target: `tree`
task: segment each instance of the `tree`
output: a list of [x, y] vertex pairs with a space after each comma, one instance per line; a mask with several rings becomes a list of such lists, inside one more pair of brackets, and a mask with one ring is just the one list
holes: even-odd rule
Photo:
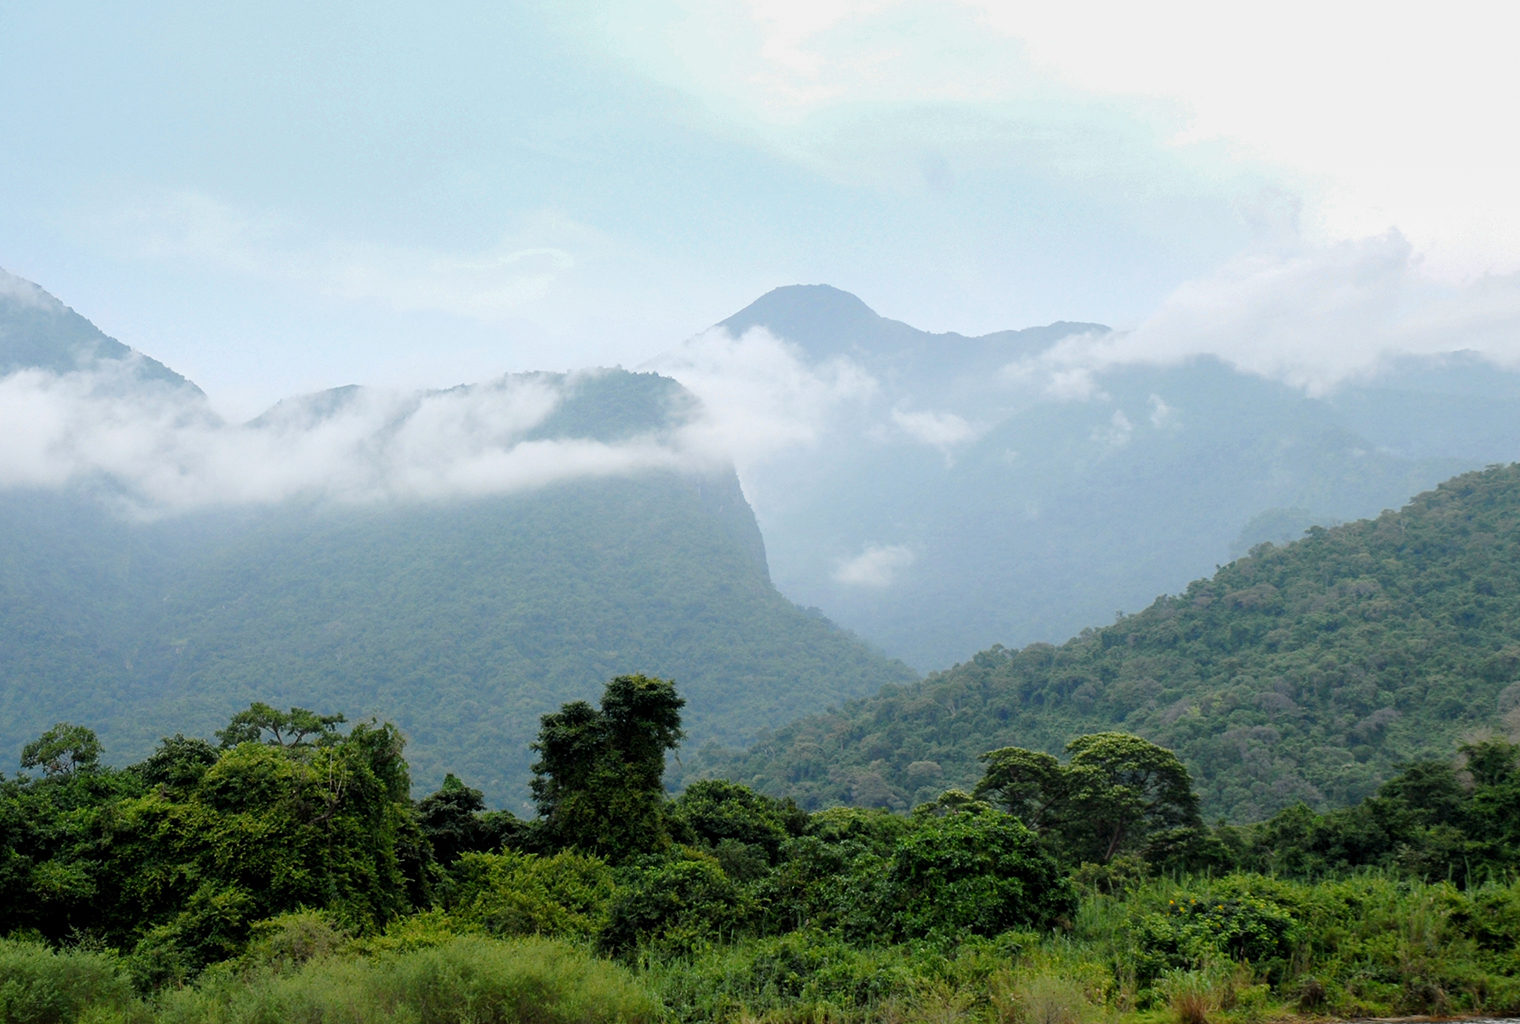
[[484, 852], [490, 845], [489, 833], [478, 815], [486, 808], [481, 790], [467, 787], [452, 773], [447, 773], [439, 791], [417, 802], [418, 822], [423, 834], [430, 844], [436, 861], [446, 867], [466, 852]]
[[1064, 790], [1064, 772], [1058, 760], [1050, 754], [1013, 747], [1006, 747], [982, 754], [979, 758], [987, 764], [983, 777], [975, 788], [974, 795], [979, 798], [991, 798], [1033, 830], [1042, 832], [1048, 813], [1059, 803]]
[[1041, 847], [1034, 833], [1008, 813], [984, 807], [920, 819], [894, 850], [887, 874], [888, 897], [897, 930], [904, 936], [915, 937], [933, 933], [993, 935], [1018, 926], [1044, 928], [1075, 911], [1075, 899], [1055, 860]]
[[67, 777], [79, 772], [92, 772], [98, 768], [102, 747], [93, 730], [86, 727], [64, 722], [57, 724], [23, 748], [20, 764], [22, 768], [41, 767], [46, 777]]
[[1123, 853], [1137, 853], [1153, 864], [1176, 859], [1200, 836], [1202, 826], [1190, 775], [1174, 753], [1136, 736], [1115, 731], [1081, 736], [1068, 744], [1069, 762], [1064, 767], [1049, 754], [1008, 747], [982, 755], [988, 766], [974, 793], [992, 798], [1075, 860], [1106, 863]]
[[293, 707], [287, 712], [281, 712], [262, 702], [254, 702], [248, 709], [233, 716], [226, 728], [215, 733], [222, 748], [230, 748], [246, 742], [260, 742], [267, 731], [270, 735], [267, 741], [272, 745], [286, 747], [298, 747], [331, 742], [336, 739], [336, 726], [345, 722], [343, 714], [319, 715], [305, 708]]
[[1202, 825], [1189, 773], [1173, 752], [1127, 733], [1105, 732], [1078, 737], [1066, 746], [1071, 756], [1066, 771], [1065, 813], [1060, 827], [1069, 846], [1081, 859], [1106, 863], [1121, 853], [1137, 852], [1153, 863], [1172, 858], [1180, 847], [1199, 835]]
[[615, 860], [662, 847], [668, 841], [663, 818], [664, 795], [662, 785], [665, 752], [675, 747], [682, 736], [680, 710], [684, 703], [670, 681], [640, 675], [616, 676], [607, 684], [598, 710], [581, 700], [563, 705], [560, 711], [542, 717], [539, 738], [532, 748], [539, 754], [530, 786], [550, 842]]

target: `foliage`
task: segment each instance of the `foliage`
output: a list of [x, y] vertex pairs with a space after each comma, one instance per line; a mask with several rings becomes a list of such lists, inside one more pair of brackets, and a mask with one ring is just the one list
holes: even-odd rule
[[1318, 811], [1357, 804], [1410, 761], [1438, 758], [1474, 733], [1520, 727], [1520, 465], [1510, 465], [1459, 476], [1374, 519], [1312, 531], [1296, 544], [1265, 545], [1149, 608], [1059, 645], [1035, 643], [1016, 651], [995, 646], [915, 686], [886, 688], [880, 695], [793, 723], [743, 755], [703, 754], [699, 773], [729, 777], [766, 793], [792, 796], [805, 809], [848, 803], [906, 809], [948, 787], [971, 788], [984, 771], [979, 754], [1011, 746], [1055, 755], [1077, 735], [1118, 729], [1172, 750], [1192, 770], [1205, 816], [1255, 822], [1300, 802]]
[[1122, 854], [1137, 854], [1156, 866], [1186, 859], [1202, 830], [1190, 774], [1173, 753], [1140, 738], [1114, 731], [1078, 737], [1066, 746], [1071, 758], [1065, 767], [1048, 754], [1006, 747], [981, 756], [989, 766], [974, 793], [993, 797], [1032, 828], [1051, 838], [1055, 846], [1072, 861], [1106, 864]]
[[610, 919], [601, 940], [604, 948], [613, 954], [626, 956], [641, 945], [651, 945], [665, 954], [689, 952], [708, 943], [733, 936], [751, 914], [744, 890], [725, 874], [713, 859], [701, 855], [672, 857], [650, 861], [625, 874], [612, 905]]
[[109, 952], [89, 951], [57, 952], [39, 942], [0, 938], [0, 1022], [20, 1024], [67, 1024], [80, 1019], [86, 1009], [122, 1013], [135, 1005], [135, 994], [118, 956]]
[[281, 712], [261, 702], [255, 702], [248, 709], [233, 716], [227, 727], [217, 732], [216, 736], [223, 748], [234, 747], [243, 743], [264, 741], [268, 732], [267, 743], [278, 746], [302, 746], [332, 742], [336, 737], [336, 726], [346, 721], [342, 714], [318, 715], [305, 708], [293, 707], [287, 712]]
[[1074, 898], [1055, 861], [1039, 844], [1034, 834], [1011, 815], [993, 810], [956, 813], [920, 821], [894, 848], [887, 872], [887, 897], [893, 913], [896, 931], [904, 937], [978, 935], [991, 936], [1019, 927], [1046, 928], [1075, 911]]
[[1284, 810], [1266, 821], [1228, 834], [1230, 849], [1224, 859], [1229, 865], [1299, 877], [1316, 877], [1366, 866], [1395, 870], [1429, 881], [1448, 879], [1464, 886], [1512, 874], [1520, 860], [1520, 745], [1495, 738], [1462, 745], [1455, 760], [1412, 762], [1382, 786], [1377, 795], [1353, 807], [1317, 814], [1301, 805]]
[[598, 960], [571, 946], [546, 940], [503, 941], [463, 935], [440, 945], [362, 960], [318, 959], [292, 974], [223, 975], [166, 998], [159, 1018], [167, 1024], [195, 1024], [237, 1020], [253, 1024], [283, 1024], [294, 1020], [333, 1024], [365, 1021], [404, 1020], [424, 1024], [584, 1024], [603, 1021], [649, 1024], [660, 1019], [660, 1003], [617, 966]]
[[92, 771], [98, 768], [102, 747], [93, 730], [68, 723], [59, 723], [23, 748], [20, 761], [22, 769], [40, 767], [47, 776], [53, 777], [72, 774], [81, 771]]
[[183, 982], [206, 965], [239, 953], [254, 921], [304, 908], [323, 908], [347, 928], [372, 931], [421, 899], [426, 853], [413, 817], [401, 737], [392, 726], [364, 722], [342, 737], [329, 733], [321, 746], [245, 743], [218, 752], [202, 741], [169, 738], [149, 760], [123, 771], [108, 769], [51, 772], [38, 779], [9, 781], [0, 790], [0, 931], [29, 928], [54, 941], [90, 934], [129, 953], [133, 976], [150, 985]]
[[542, 717], [531, 786], [549, 841], [615, 860], [660, 849], [668, 840], [664, 822], [663, 777], [666, 751], [674, 748], [682, 737], [680, 710], [685, 704], [669, 681], [636, 675], [616, 677], [607, 684], [598, 710], [581, 701], [566, 704], [559, 712]]
[[668, 823], [674, 837], [682, 843], [701, 847], [714, 855], [727, 874], [743, 879], [758, 877], [776, 864], [786, 841], [802, 834], [808, 828], [808, 817], [790, 801], [777, 800], [740, 785], [723, 780], [701, 780], [687, 787], [670, 805]]
[[447, 904], [452, 921], [467, 928], [475, 927], [500, 937], [536, 935], [585, 942], [595, 941], [607, 927], [615, 891], [613, 873], [602, 861], [569, 850], [546, 856], [516, 853], [467, 853], [459, 858], [450, 871], [452, 883]]
[[448, 866], [466, 852], [484, 852], [495, 843], [491, 827], [480, 817], [486, 806], [481, 790], [466, 787], [453, 773], [447, 773], [438, 791], [417, 803], [418, 824], [438, 863]]

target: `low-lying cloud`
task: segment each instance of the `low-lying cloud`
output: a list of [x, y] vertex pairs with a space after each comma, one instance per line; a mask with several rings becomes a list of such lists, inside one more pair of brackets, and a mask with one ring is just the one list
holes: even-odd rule
[[737, 337], [717, 326], [687, 341], [646, 366], [674, 378], [699, 398], [705, 407], [705, 429], [712, 441], [742, 465], [753, 463], [785, 450], [816, 443], [837, 411], [867, 402], [877, 393], [880, 384], [869, 372], [851, 360], [840, 356], [810, 366], [800, 348], [757, 326]]
[[981, 436], [983, 431], [958, 414], [941, 411], [910, 411], [896, 407], [891, 414], [892, 420], [902, 432], [915, 441], [938, 449], [948, 457], [953, 448], [974, 441]]
[[838, 562], [831, 578], [842, 585], [880, 589], [890, 586], [900, 574], [915, 562], [916, 556], [912, 549], [904, 545], [870, 545], [858, 555]]
[[530, 433], [571, 396], [583, 375], [526, 375], [470, 387], [418, 394], [354, 388], [288, 400], [248, 424], [227, 424], [214, 415], [197, 392], [122, 380], [127, 366], [103, 366], [93, 371], [61, 374], [29, 369], [0, 378], [0, 488], [90, 487], [106, 494], [128, 514], [143, 518], [217, 506], [271, 504], [293, 499], [356, 502], [441, 499], [525, 491], [575, 479], [607, 477], [660, 469], [699, 470], [723, 465], [708, 437], [697, 426], [677, 421], [660, 430], [614, 443], [582, 438], [541, 438]]
[[1287, 383], [1311, 395], [1325, 395], [1345, 383], [1368, 377], [1399, 357], [1471, 351], [1502, 367], [1520, 366], [1520, 275], [1488, 276], [1460, 284], [1444, 283], [1423, 275], [1419, 258], [1401, 234], [1393, 233], [1324, 247], [1242, 256], [1212, 275], [1180, 286], [1153, 314], [1132, 331], [1071, 337], [1007, 369], [1011, 378], [1038, 379], [1050, 397], [1081, 400], [1103, 396], [1095, 375], [1109, 368], [1137, 364], [1173, 364], [1201, 355], [1214, 355], [1243, 371]]

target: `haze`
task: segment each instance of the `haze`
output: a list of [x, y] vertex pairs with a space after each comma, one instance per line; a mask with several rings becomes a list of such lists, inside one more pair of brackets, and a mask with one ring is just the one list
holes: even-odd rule
[[[644, 364], [778, 284], [827, 281], [918, 327], [972, 334], [1068, 318], [1112, 324], [1124, 334], [1037, 369], [1081, 391], [1083, 374], [1110, 362], [1218, 351], [1245, 368], [1323, 392], [1396, 351], [1468, 348], [1511, 362], [1520, 310], [1520, 214], [1509, 173], [1517, 161], [1505, 107], [1520, 85], [1495, 4], [1448, 5], [1436, 16], [1379, 5], [1021, 5], [835, 0], [805, 3], [651, 1], [597, 4], [297, 5], [10, 3], [0, 13], [1, 267], [42, 284], [114, 335], [197, 381], [223, 416], [247, 419], [285, 395], [353, 382], [402, 389], [445, 387], [520, 370]], [[916, 426], [952, 438], [969, 425], [924, 420]]]

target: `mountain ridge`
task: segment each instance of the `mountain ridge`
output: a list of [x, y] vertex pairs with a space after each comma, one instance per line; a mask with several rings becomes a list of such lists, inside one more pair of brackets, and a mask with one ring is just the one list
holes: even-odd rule
[[[139, 758], [172, 726], [209, 734], [253, 701], [395, 721], [406, 733], [419, 787], [436, 786], [446, 769], [465, 774], [495, 802], [523, 810], [537, 717], [627, 671], [673, 677], [683, 687], [692, 739], [739, 742], [762, 726], [915, 676], [828, 621], [785, 600], [771, 584], [762, 535], [730, 465], [686, 436], [698, 407], [680, 384], [654, 374], [609, 370], [511, 375], [483, 384], [401, 396], [350, 386], [289, 398], [241, 426], [207, 418], [202, 393], [188, 385], [164, 401], [165, 380], [116, 376], [121, 352], [88, 322], [47, 303], [43, 320], [6, 315], [22, 302], [0, 293], [0, 322], [45, 333], [14, 350], [69, 353], [83, 330], [106, 355], [10, 374], [5, 381], [54, 401], [65, 431], [35, 454], [44, 462], [78, 455], [72, 471], [0, 482], [0, 748], [14, 752], [59, 719], [96, 722], [111, 761]], [[96, 373], [121, 386], [111, 392], [55, 386], [67, 375]]]
[[1088, 629], [1060, 645], [1037, 643], [1018, 649], [993, 646], [949, 669], [780, 729], [741, 754], [707, 750], [693, 775], [722, 775], [798, 801], [806, 809], [845, 801], [904, 809], [949, 787], [969, 788], [981, 775], [980, 753], [1008, 745], [1058, 753], [1074, 736], [1119, 728], [1171, 748], [1191, 767], [1207, 813], [1237, 821], [1259, 820], [1300, 800], [1320, 809], [1349, 805], [1369, 795], [1406, 760], [1441, 757], [1461, 740], [1486, 731], [1520, 729], [1520, 463], [1463, 474], [1413, 498], [1403, 509], [1329, 529], [1318, 527], [1288, 546], [1266, 545], [1111, 625]]

